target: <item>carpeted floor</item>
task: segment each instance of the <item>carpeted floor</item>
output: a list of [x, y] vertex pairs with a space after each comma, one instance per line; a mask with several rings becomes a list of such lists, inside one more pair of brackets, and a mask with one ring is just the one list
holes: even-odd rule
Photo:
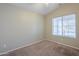
[[79, 50], [74, 49], [69, 47], [57, 44], [57, 43], [45, 40], [40, 42], [27, 47], [22, 48], [8, 53], [3, 55], [4, 56], [79, 56]]

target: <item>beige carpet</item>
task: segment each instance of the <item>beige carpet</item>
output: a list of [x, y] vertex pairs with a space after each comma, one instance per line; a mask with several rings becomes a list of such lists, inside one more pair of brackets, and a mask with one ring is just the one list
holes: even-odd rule
[[30, 46], [16, 50], [3, 55], [4, 56], [79, 56], [79, 50], [74, 49], [69, 47], [57, 44], [57, 43], [45, 40], [43, 41], [42, 41], [36, 44], [34, 44]]

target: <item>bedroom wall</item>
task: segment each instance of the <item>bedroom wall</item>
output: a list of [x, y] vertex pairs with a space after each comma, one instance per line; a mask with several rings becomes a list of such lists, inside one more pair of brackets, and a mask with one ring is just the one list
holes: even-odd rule
[[0, 4], [0, 53], [1, 53], [14, 49], [28, 44], [29, 43], [36, 41], [38, 41], [42, 39], [43, 39], [43, 35], [44, 31], [43, 33], [44, 27], [44, 19], [42, 15], [27, 11], [27, 10], [21, 8], [8, 4]]
[[[45, 38], [49, 40], [58, 42], [64, 44], [69, 45], [74, 47], [78, 47], [79, 49], [79, 4], [64, 4], [62, 5], [58, 8], [47, 15], [46, 14], [45, 21]], [[72, 14], [72, 13], [76, 14], [76, 38], [75, 39], [71, 38], [65, 37], [56, 36], [52, 35], [52, 28], [51, 24], [52, 26], [51, 20], [56, 17], [66, 15]]]

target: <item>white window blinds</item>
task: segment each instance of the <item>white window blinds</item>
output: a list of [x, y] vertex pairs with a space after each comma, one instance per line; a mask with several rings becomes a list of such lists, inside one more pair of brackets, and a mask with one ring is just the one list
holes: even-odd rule
[[52, 18], [52, 34], [54, 35], [63, 36], [75, 38], [76, 36], [76, 15], [74, 14], [70, 14], [72, 15], [68, 15], [54, 18], [53, 20]]

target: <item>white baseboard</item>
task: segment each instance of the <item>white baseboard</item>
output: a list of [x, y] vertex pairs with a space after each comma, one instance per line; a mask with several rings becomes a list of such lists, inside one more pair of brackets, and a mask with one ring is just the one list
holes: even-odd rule
[[1, 55], [6, 54], [13, 51], [26, 47], [37, 43], [42, 41], [45, 40], [51, 41], [56, 43], [59, 44], [70, 47], [74, 49], [75, 49], [79, 50], [79, 48], [77, 47], [72, 46], [65, 44], [58, 42], [48, 39], [45, 39], [36, 41], [33, 42], [22, 46], [8, 51], [1, 53], [0, 54]]
[[69, 45], [62, 43], [55, 41], [46, 39], [46, 40], [54, 42], [58, 44], [62, 45], [75, 49], [79, 50], [79, 48], [77, 47], [76, 47]]
[[20, 47], [18, 47], [14, 49], [1, 53], [0, 54], [1, 55], [6, 54], [13, 51], [26, 47], [37, 43], [43, 41], [42, 38], [41, 40], [35, 41], [28, 44], [24, 45]]

